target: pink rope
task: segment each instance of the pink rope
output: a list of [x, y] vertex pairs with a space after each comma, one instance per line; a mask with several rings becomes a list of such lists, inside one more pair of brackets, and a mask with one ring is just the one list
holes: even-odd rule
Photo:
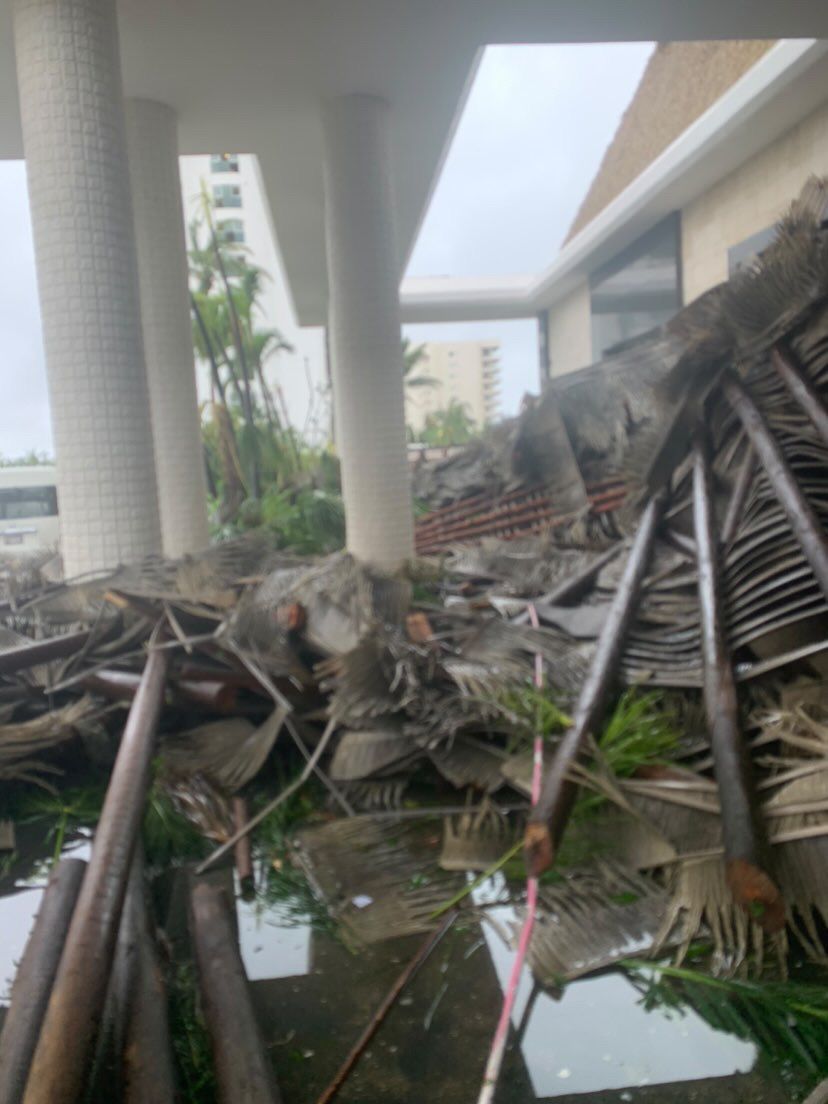
[[[505, 991], [502, 1008], [493, 1039], [477, 1104], [491, 1104], [498, 1082], [508, 1037], [509, 1026], [517, 994], [518, 987], [536, 918], [538, 889], [537, 878], [527, 877], [526, 914], [520, 933], [517, 950]], [[531, 805], [535, 806], [540, 796], [543, 762], [543, 739], [541, 733], [536, 733], [533, 746], [533, 769], [531, 791]], [[543, 688], [543, 659], [539, 652], [535, 654], [534, 684], [539, 691]], [[529, 622], [536, 628], [540, 627], [534, 604], [528, 603]]]

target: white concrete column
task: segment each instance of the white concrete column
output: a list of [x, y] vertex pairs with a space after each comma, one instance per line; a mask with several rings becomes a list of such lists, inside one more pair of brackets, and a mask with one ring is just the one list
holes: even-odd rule
[[137, 268], [128, 174], [115, 0], [14, 0], [14, 29], [21, 112], [58, 475], [58, 489], [65, 574], [110, 567], [161, 549], [149, 407], [140, 321]]
[[177, 126], [174, 110], [163, 104], [143, 99], [126, 99], [127, 137], [138, 263], [143, 334], [155, 454], [155, 463], [164, 554], [173, 558], [205, 548], [209, 541], [205, 479], [193, 353], [188, 284], [188, 270], [178, 157]]
[[398, 288], [399, 271], [395, 240], [390, 171], [388, 110], [384, 102], [372, 96], [350, 95], [331, 102], [325, 111], [325, 205], [329, 300], [329, 329], [337, 449], [340, 457], [349, 550], [360, 559], [391, 570], [413, 554], [413, 522], [406, 448], [404, 397]]

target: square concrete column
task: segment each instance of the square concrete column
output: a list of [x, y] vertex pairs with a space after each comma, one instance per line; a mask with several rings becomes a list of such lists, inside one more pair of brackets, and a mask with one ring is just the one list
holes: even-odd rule
[[403, 373], [399, 311], [399, 267], [395, 242], [389, 148], [388, 106], [376, 97], [351, 94], [328, 103], [324, 117], [326, 241], [329, 289], [329, 334], [337, 450], [340, 458], [349, 550], [361, 560], [392, 570], [413, 555], [413, 525], [405, 426]]
[[161, 544], [149, 406], [141, 328], [135, 242], [129, 186], [120, 65], [114, 0], [14, 0], [14, 30], [21, 112], [56, 457], [64, 568], [67, 575], [114, 566], [160, 550]]
[[209, 541], [205, 476], [194, 365], [188, 282], [188, 270], [178, 157], [177, 126], [174, 110], [161, 103], [140, 99], [126, 99], [127, 137], [137, 250], [143, 334], [152, 423], [163, 548], [165, 555], [175, 558], [205, 548]]

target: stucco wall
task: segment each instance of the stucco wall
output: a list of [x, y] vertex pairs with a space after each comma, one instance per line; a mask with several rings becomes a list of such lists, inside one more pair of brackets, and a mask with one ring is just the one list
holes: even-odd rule
[[785, 135], [741, 166], [682, 211], [682, 239], [684, 298], [686, 303], [728, 277], [727, 251], [731, 247], [774, 223], [797, 195], [809, 176], [828, 174], [828, 103], [818, 109]]
[[550, 366], [550, 376], [555, 377], [588, 366], [592, 362], [589, 284], [585, 281], [564, 298], [549, 309], [548, 338]]

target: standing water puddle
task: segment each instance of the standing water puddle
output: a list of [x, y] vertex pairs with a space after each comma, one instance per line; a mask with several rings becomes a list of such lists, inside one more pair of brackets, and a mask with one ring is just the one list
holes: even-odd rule
[[[513, 1018], [513, 1031], [497, 1096], [498, 1104], [524, 1104], [537, 1101], [658, 1102], [688, 1101], [700, 1104], [781, 1104], [790, 1097], [757, 1076], [757, 1048], [739, 1038], [714, 1029], [695, 1012], [645, 1011], [639, 992], [623, 972], [613, 971], [570, 983], [558, 999], [534, 986], [527, 971], [522, 978]], [[423, 936], [396, 938], [353, 951], [330, 930], [303, 915], [294, 901], [271, 903], [258, 899], [235, 902], [240, 948], [270, 1052], [277, 1070], [285, 1104], [312, 1104], [324, 1089], [399, 973], [420, 946]], [[470, 1104], [476, 1096], [513, 956], [502, 937], [518, 920], [510, 904], [488, 908], [491, 924], [462, 916], [441, 942], [389, 1016], [341, 1092], [341, 1104], [413, 1104], [428, 1099], [447, 1104]], [[49, 863], [39, 862], [0, 899], [0, 983], [6, 995], [41, 900]], [[496, 880], [475, 892], [477, 905], [495, 901], [503, 886]], [[65, 846], [64, 853], [87, 858], [89, 843], [80, 837]]]

